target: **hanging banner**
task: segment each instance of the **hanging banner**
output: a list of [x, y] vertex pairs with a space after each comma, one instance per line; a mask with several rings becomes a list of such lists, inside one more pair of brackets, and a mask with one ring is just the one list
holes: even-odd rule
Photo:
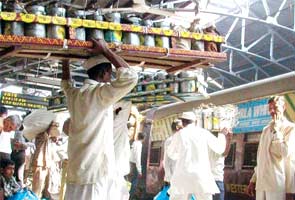
[[268, 111], [268, 99], [261, 99], [259, 100], [251, 101], [246, 103], [238, 104], [238, 114], [239, 112], [238, 120], [238, 124], [233, 130], [234, 133], [244, 133], [257, 132], [261, 132], [264, 126], [265, 126], [270, 122], [271, 118]]

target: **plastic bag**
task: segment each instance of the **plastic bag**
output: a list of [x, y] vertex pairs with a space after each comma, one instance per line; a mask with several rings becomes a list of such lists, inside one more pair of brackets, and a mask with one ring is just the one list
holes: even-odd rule
[[169, 186], [164, 186], [162, 190], [154, 197], [154, 200], [169, 200], [169, 197], [167, 192], [169, 188]]
[[21, 190], [12, 196], [7, 199], [8, 200], [25, 200], [23, 199], [28, 200], [38, 200], [38, 197], [31, 191], [25, 188], [26, 189]]
[[[168, 194], [169, 186], [164, 186], [162, 190], [154, 197], [154, 200], [168, 200], [170, 199]], [[191, 198], [191, 200], [196, 200], [196, 197], [195, 199], [194, 194]]]
[[56, 119], [56, 115], [53, 112], [45, 110], [36, 110], [34, 111], [24, 119], [23, 123], [24, 127], [23, 133], [26, 139], [31, 140], [35, 138], [38, 134], [43, 132], [47, 130], [52, 121]]

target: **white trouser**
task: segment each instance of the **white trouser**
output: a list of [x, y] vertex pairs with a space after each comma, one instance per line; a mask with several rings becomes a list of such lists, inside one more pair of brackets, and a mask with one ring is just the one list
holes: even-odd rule
[[108, 196], [108, 200], [128, 200], [129, 198], [129, 191], [127, 186], [127, 182], [125, 180], [123, 176], [119, 176], [115, 179], [110, 179], [108, 182], [108, 192], [107, 190]]
[[103, 179], [96, 183], [92, 184], [79, 185], [77, 184], [67, 184], [66, 188], [65, 199], [66, 200], [106, 200], [107, 198], [107, 183], [106, 179]]
[[[191, 196], [193, 195], [190, 194], [188, 195], [178, 195], [172, 196], [171, 194], [170, 199], [171, 200], [191, 200]], [[194, 194], [194, 196], [195, 196], [197, 200], [212, 200], [212, 194]]]
[[[33, 175], [32, 190], [38, 197], [39, 198], [41, 199], [43, 190], [45, 189], [46, 190], [45, 193], [48, 192], [48, 183], [49, 179], [47, 179], [48, 173], [49, 173], [49, 169], [45, 167], [33, 167]], [[46, 183], [47, 181], [47, 185]]]
[[285, 200], [286, 198], [286, 193], [284, 192], [276, 192], [260, 191], [256, 191], [256, 200]]

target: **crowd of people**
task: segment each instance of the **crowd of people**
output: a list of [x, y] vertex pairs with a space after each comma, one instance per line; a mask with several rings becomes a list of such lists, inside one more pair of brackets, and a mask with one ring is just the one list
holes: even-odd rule
[[[130, 149], [127, 124], [131, 108], [131, 103], [124, 101], [117, 102], [134, 88], [137, 82], [137, 73], [131, 69], [124, 60], [109, 49], [103, 40], [93, 40], [94, 45], [93, 56], [83, 63], [89, 77], [81, 88], [74, 87], [71, 78], [71, 74], [68, 60], [63, 60], [62, 88], [65, 94], [70, 117], [63, 125], [63, 132], [68, 136], [62, 137], [59, 128], [59, 124], [54, 113], [44, 110], [38, 110], [33, 112], [22, 121], [18, 115], [7, 116], [7, 111], [4, 107], [0, 107], [0, 161], [1, 165], [0, 186], [0, 199], [6, 199], [16, 194], [26, 186], [26, 163], [33, 172], [32, 183], [32, 191], [37, 198], [58, 199], [57, 194], [63, 199], [60, 190], [64, 178], [66, 185], [64, 199], [69, 200], [115, 200], [125, 200], [133, 198], [138, 181], [142, 176], [141, 155], [145, 134], [139, 132]], [[223, 170], [224, 166], [224, 159], [229, 152], [232, 135], [231, 127], [224, 128], [215, 136], [209, 131], [199, 127], [194, 112], [184, 112], [171, 126], [173, 133], [165, 142], [165, 148], [164, 155], [165, 185], [169, 187], [167, 194], [171, 200], [188, 200], [192, 199], [209, 200], [224, 200]], [[253, 196], [256, 184], [256, 200], [281, 200], [288, 199], [295, 190], [294, 168], [295, 138], [295, 125], [284, 118], [285, 105], [283, 97], [278, 96], [270, 99], [269, 104], [269, 110], [272, 120], [262, 133], [260, 140], [257, 157], [257, 167], [248, 187], [248, 194]], [[61, 160], [67, 160], [66, 172], [62, 173]], [[116, 67], [116, 78], [112, 78], [112, 66]], [[131, 189], [127, 188], [126, 179], [131, 182]]]
[[[58, 129], [58, 125], [55, 120], [55, 114], [45, 110], [42, 110], [33, 112], [24, 119], [23, 123], [18, 115], [5, 116], [0, 118], [1, 122], [0, 128], [1, 128], [0, 138], [1, 154], [0, 164], [1, 168], [0, 195], [2, 199], [12, 198], [13, 195], [19, 195], [24, 192], [23, 188], [30, 187], [32, 190], [33, 195], [27, 200], [33, 200], [33, 197], [41, 199], [41, 197], [46, 197], [49, 199], [57, 199], [52, 197], [58, 192], [59, 183], [54, 184], [56, 178], [52, 178], [53, 170], [59, 170], [58, 163], [64, 159], [64, 158], [58, 156], [59, 151], [59, 147], [61, 144], [61, 138], [58, 140], [60, 133]], [[41, 111], [45, 117], [46, 122], [41, 127], [37, 118], [43, 115], [38, 115]], [[27, 179], [27, 178], [31, 172], [33, 175], [31, 184]], [[35, 129], [26, 122], [31, 119], [31, 125], [35, 125]], [[3, 106], [0, 110], [6, 110]], [[54, 186], [56, 191], [54, 192]]]

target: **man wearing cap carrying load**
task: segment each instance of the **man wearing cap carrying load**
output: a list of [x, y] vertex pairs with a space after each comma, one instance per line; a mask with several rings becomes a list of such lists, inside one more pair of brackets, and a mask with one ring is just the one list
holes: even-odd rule
[[215, 152], [221, 154], [225, 149], [226, 140], [225, 135], [229, 132], [225, 128], [218, 136], [217, 138], [207, 130], [196, 126], [196, 115], [192, 112], [184, 112], [180, 118], [184, 127], [184, 128], [180, 130], [178, 134], [173, 135], [172, 140], [167, 150], [168, 156], [172, 159], [176, 161], [174, 172], [170, 181], [171, 186], [169, 190], [170, 198], [172, 200], [186, 200], [190, 199], [192, 194], [198, 199], [205, 200], [212, 200], [212, 194], [219, 193], [219, 191], [216, 185], [210, 166], [208, 151], [210, 149]]
[[[137, 73], [131, 69], [125, 61], [110, 50], [102, 39], [93, 41], [95, 47], [93, 52], [98, 55], [87, 60], [84, 65], [90, 78], [85, 80], [84, 85], [80, 88], [74, 88], [71, 83], [70, 78], [70, 71], [68, 61], [63, 61], [63, 68], [62, 87], [67, 99], [67, 104], [70, 114], [70, 119], [68, 153], [69, 158], [68, 163], [67, 186], [65, 199], [72, 200], [108, 200], [107, 194], [108, 184], [114, 174], [115, 166], [113, 132], [113, 105], [133, 89], [137, 82]], [[117, 70], [116, 80], [111, 81], [111, 62]]]
[[57, 139], [60, 135], [58, 128], [59, 125], [56, 121], [56, 116], [53, 112], [45, 110], [35, 110], [29, 115], [25, 117], [23, 124], [24, 128], [23, 133], [24, 137], [30, 140], [34, 140], [36, 149], [32, 157], [32, 169], [33, 175], [32, 186], [32, 190], [40, 199], [43, 196], [50, 197], [51, 195], [49, 185], [54, 181], [50, 175], [50, 173], [54, 159], [54, 153], [56, 150], [56, 143]]

